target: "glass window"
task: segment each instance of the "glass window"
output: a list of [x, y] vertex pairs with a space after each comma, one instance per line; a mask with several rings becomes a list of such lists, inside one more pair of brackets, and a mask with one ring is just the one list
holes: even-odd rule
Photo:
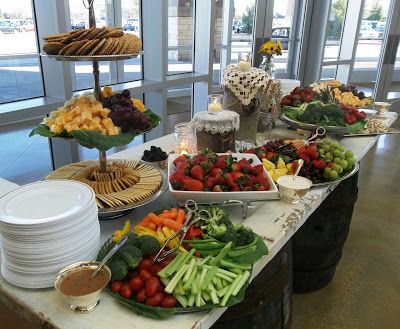
[[193, 84], [182, 84], [184, 85], [177, 86], [173, 88], [168, 89], [167, 110], [167, 115], [166, 134], [173, 133], [175, 125], [182, 122], [190, 122], [191, 118], [192, 92], [191, 91]]
[[215, 85], [220, 85], [220, 80], [221, 60], [229, 46], [228, 44], [223, 42], [223, 31], [224, 25], [223, 14], [223, 10], [224, 0], [217, 0], [215, 4], [216, 8], [216, 17], [214, 29], [214, 38], [213, 61], [213, 76], [212, 83]]
[[168, 0], [168, 74], [175, 74], [193, 71], [193, 54], [194, 18], [194, 0]]
[[21, 0], [17, 1], [1, 1], [0, 6], [0, 38], [0, 104], [25, 99], [43, 96], [44, 94], [42, 82], [40, 62], [38, 55], [37, 41], [34, 21], [31, 0]]
[[325, 65], [327, 66], [322, 66], [321, 77], [320, 79], [323, 81], [324, 80], [330, 80], [335, 79], [336, 75], [337, 67], [336, 65]]
[[[377, 74], [377, 68], [382, 48], [383, 40], [386, 24], [386, 17], [389, 9], [390, 1], [380, 0], [381, 1], [370, 0], [366, 0], [363, 13], [359, 34], [359, 39], [357, 44], [353, 70], [350, 76], [350, 82], [355, 85], [361, 90], [365, 92], [368, 96], [372, 95], [375, 85]], [[396, 74], [392, 77], [395, 78]]]
[[276, 74], [287, 73], [287, 67], [290, 49], [293, 44], [293, 38], [294, 34], [293, 27], [293, 23], [295, 12], [295, 0], [283, 0], [279, 1], [274, 1], [273, 18], [271, 36], [274, 41], [280, 41], [282, 45], [282, 56], [274, 56], [274, 62], [276, 69]]

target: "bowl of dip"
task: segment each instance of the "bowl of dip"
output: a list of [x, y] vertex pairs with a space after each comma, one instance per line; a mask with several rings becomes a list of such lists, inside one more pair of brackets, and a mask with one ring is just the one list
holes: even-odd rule
[[291, 203], [298, 203], [303, 196], [305, 196], [308, 191], [312, 185], [312, 181], [306, 178], [297, 175], [295, 179], [293, 175], [286, 175], [278, 178], [277, 181], [278, 186], [280, 195], [283, 201]]
[[55, 282], [55, 288], [63, 298], [67, 302], [71, 309], [78, 313], [87, 313], [93, 311], [100, 302], [101, 293], [111, 279], [111, 271], [105, 264], [101, 269], [96, 276], [92, 278], [92, 275], [100, 262], [94, 261], [81, 261], [68, 266], [60, 271]]

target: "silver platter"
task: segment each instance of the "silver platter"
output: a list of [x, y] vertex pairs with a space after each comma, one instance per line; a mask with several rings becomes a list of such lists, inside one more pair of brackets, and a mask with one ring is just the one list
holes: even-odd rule
[[65, 56], [59, 55], [39, 54], [43, 57], [47, 57], [58, 61], [64, 61], [75, 62], [80, 61], [85, 62], [90, 61], [88, 62], [109, 61], [113, 61], [130, 59], [135, 58], [144, 53], [142, 52], [135, 54], [108, 55], [104, 55], [82, 56]]
[[318, 183], [311, 185], [314, 187], [324, 186], [336, 183], [344, 180], [351, 177], [352, 176], [356, 173], [357, 173], [359, 169], [359, 165], [360, 164], [356, 163], [352, 171], [349, 172], [345, 175], [333, 181], [330, 181]]
[[161, 195], [168, 189], [168, 180], [165, 174], [162, 169], [158, 168], [159, 167], [152, 166], [153, 169], [159, 172], [162, 178], [162, 183], [158, 191], [152, 195], [138, 202], [117, 207], [103, 208], [98, 208], [98, 215], [99, 219], [111, 219], [119, 217], [124, 215], [128, 213], [134, 209], [149, 203], [157, 199]]
[[400, 132], [399, 130], [391, 129], [391, 130], [387, 132], [375, 133], [362, 133], [346, 134], [342, 137], [355, 137], [372, 136], [378, 136], [388, 134], [399, 134]]
[[326, 132], [328, 132], [340, 135], [344, 135], [347, 131], [347, 127], [333, 126], [325, 126], [313, 124], [299, 122], [291, 119], [283, 114], [282, 114], [280, 118], [283, 122], [294, 128], [299, 129], [310, 131], [316, 130], [317, 128], [323, 126], [321, 127], [325, 128]]

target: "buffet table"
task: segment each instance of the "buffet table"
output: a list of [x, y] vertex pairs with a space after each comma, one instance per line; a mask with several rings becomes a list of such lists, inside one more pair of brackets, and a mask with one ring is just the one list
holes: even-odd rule
[[[117, 303], [112, 297], [105, 293], [97, 310], [91, 313], [84, 315], [75, 314], [67, 308], [54, 289], [29, 290], [15, 287], [0, 277], [0, 301], [7, 302], [13, 309], [26, 311], [31, 316], [36, 315], [41, 323], [46, 323], [46, 328], [50, 327], [71, 329], [108, 328], [116, 327], [125, 328], [154, 328], [163, 329], [172, 328], [179, 329], [210, 328], [224, 312], [225, 308], [216, 309], [209, 312], [200, 312], [174, 316], [166, 320], [155, 320], [139, 316]], [[272, 259], [302, 225], [313, 212], [337, 185], [337, 183], [322, 187], [312, 188], [299, 204], [289, 204], [278, 200], [265, 202], [254, 203], [254, 207], [249, 216], [244, 222], [263, 238], [269, 248], [269, 253], [254, 265], [253, 277], [257, 275]], [[155, 201], [140, 208], [121, 218], [101, 221], [101, 242], [106, 241], [116, 229], [121, 228], [125, 219], [130, 219], [132, 223], [137, 223], [146, 213], [177, 204], [169, 193], [165, 192]], [[130, 149], [124, 150], [109, 157], [121, 159], [137, 159], [152, 145], [158, 145], [167, 152], [172, 151], [173, 147], [173, 135], [163, 137]], [[360, 161], [379, 138], [375, 137], [352, 137], [340, 140], [342, 144], [353, 151], [356, 158]], [[0, 196], [18, 185], [0, 179]], [[242, 222], [240, 208], [231, 208], [233, 222]], [[391, 113], [388, 117], [386, 124], [392, 124], [397, 118], [396, 113]], [[276, 131], [283, 136], [287, 136], [288, 130], [283, 129]]]

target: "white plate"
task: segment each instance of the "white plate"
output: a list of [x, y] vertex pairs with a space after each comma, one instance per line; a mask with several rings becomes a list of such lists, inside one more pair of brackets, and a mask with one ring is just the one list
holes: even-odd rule
[[55, 180], [53, 181], [42, 181], [22, 186], [4, 195], [0, 200], [0, 221], [13, 224], [23, 224], [27, 225], [50, 222], [68, 218], [75, 215], [87, 207], [90, 202], [94, 199], [94, 192], [88, 185], [79, 182], [64, 180]]
[[[169, 180], [169, 178], [175, 170], [173, 162], [176, 158], [180, 156], [179, 154], [171, 154], [168, 158], [168, 176], [169, 190], [176, 199], [183, 201], [190, 199], [200, 203], [221, 202], [231, 200], [251, 201], [262, 200], [270, 200], [279, 199], [278, 189], [267, 171], [263, 167], [264, 175], [268, 180], [270, 185], [270, 191], [253, 191], [231, 192], [207, 192], [185, 191], [174, 190]], [[261, 162], [256, 155], [252, 154], [238, 153], [233, 153], [231, 154], [239, 160], [243, 158], [249, 159], [253, 159], [252, 165], [256, 165], [261, 164]], [[218, 155], [226, 155], [229, 153], [218, 153]]]

